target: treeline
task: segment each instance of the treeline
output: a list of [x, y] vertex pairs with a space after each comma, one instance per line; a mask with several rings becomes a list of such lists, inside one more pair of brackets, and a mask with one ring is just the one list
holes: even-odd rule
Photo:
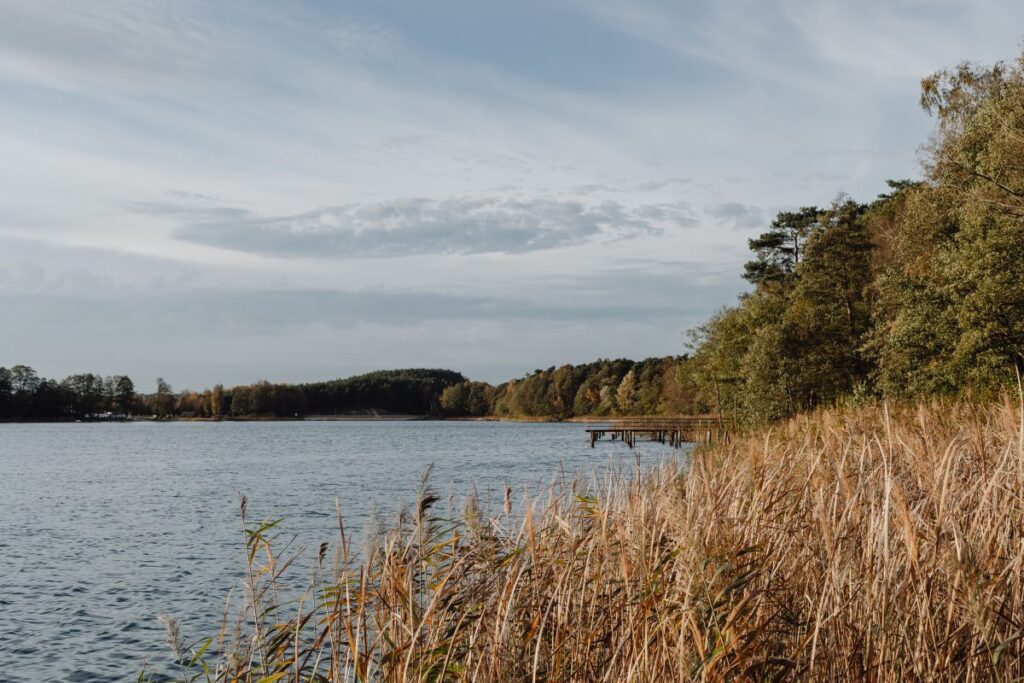
[[0, 419], [89, 419], [138, 416], [164, 418], [274, 418], [315, 416], [400, 414], [441, 417], [488, 416], [564, 419], [576, 416], [615, 416], [693, 412], [695, 405], [692, 389], [686, 385], [685, 357], [665, 357], [638, 361], [621, 359], [547, 368], [495, 386], [469, 380], [459, 372], [437, 369], [414, 369], [379, 371], [339, 380], [301, 384], [260, 382], [230, 387], [218, 385], [202, 391], [176, 391], [160, 377], [152, 393], [137, 393], [133, 381], [125, 375], [106, 377], [88, 373], [71, 376], [59, 382], [42, 378], [30, 367], [22, 365], [0, 369]]
[[16, 365], [10, 368], [0, 367], [0, 419], [28, 420], [39, 419], [89, 419], [107, 415], [132, 415], [138, 410], [135, 388], [131, 379], [124, 375], [106, 376], [89, 373], [72, 375], [60, 381], [42, 377], [31, 367], [24, 365]]
[[157, 378], [154, 393], [138, 393], [132, 380], [124, 374], [106, 377], [90, 373], [72, 375], [60, 381], [44, 378], [28, 365], [16, 365], [10, 368], [0, 367], [0, 419], [29, 420], [95, 419], [142, 416], [160, 419], [176, 417], [298, 417], [316, 415], [400, 414], [438, 416], [442, 414], [440, 396], [446, 387], [466, 381], [464, 376], [455, 371], [422, 369], [379, 371], [345, 379], [307, 384], [273, 384], [266, 381], [226, 388], [220, 384], [201, 392], [187, 390], [176, 393], [165, 380]]
[[689, 412], [694, 406], [692, 393], [687, 393], [681, 368], [682, 357], [652, 358], [638, 362], [623, 359], [599, 361], [582, 365], [568, 365], [535, 371], [519, 379], [493, 386], [485, 382], [471, 381], [457, 371], [419, 369], [380, 371], [340, 380], [303, 384], [273, 384], [265, 381], [233, 387], [216, 386], [203, 392], [183, 391], [175, 398], [173, 414], [185, 417], [295, 417], [319, 415], [399, 414], [454, 417], [479, 416], [566, 418], [585, 415], [608, 416]]
[[1024, 346], [1024, 142], [1024, 56], [1014, 64], [984, 68], [966, 64], [924, 79], [920, 105], [938, 121], [927, 148], [922, 182], [889, 182], [891, 191], [864, 205], [842, 195], [824, 209], [811, 207], [780, 213], [767, 231], [749, 243], [754, 255], [743, 273], [754, 290], [692, 333], [693, 356], [684, 365], [684, 382], [702, 409], [725, 412], [749, 423], [762, 423], [849, 397], [878, 396], [895, 399], [966, 393], [980, 398], [1015, 384]]
[[189, 417], [301, 417], [309, 415], [345, 415], [378, 414], [441, 415], [440, 396], [446, 387], [467, 381], [463, 375], [455, 371], [436, 369], [405, 369], [379, 371], [339, 380], [301, 384], [273, 384], [266, 381], [226, 388], [219, 384], [202, 392], [185, 391], [178, 396], [175, 405], [175, 415]]
[[294, 417], [322, 415], [401, 414], [444, 417], [488, 416], [560, 419], [586, 415], [606, 416], [690, 413], [695, 409], [694, 396], [683, 371], [684, 357], [666, 357], [635, 361], [623, 359], [547, 368], [495, 386], [483, 382], [471, 381], [456, 371], [419, 369], [380, 371], [334, 381], [303, 384], [273, 384], [265, 381], [227, 388], [219, 385], [201, 392], [185, 391], [176, 397], [173, 414], [185, 417]]
[[650, 358], [637, 362], [625, 359], [603, 360], [581, 365], [566, 365], [536, 370], [524, 377], [495, 386], [480, 382], [466, 381], [447, 387], [440, 396], [440, 404], [447, 416], [541, 417], [555, 419], [564, 419], [579, 416], [610, 416], [647, 415], [688, 412], [693, 408], [692, 395], [687, 393], [682, 383], [681, 357]]

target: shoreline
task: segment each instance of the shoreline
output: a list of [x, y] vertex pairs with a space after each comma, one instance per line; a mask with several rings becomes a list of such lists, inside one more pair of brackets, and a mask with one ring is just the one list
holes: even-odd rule
[[226, 417], [184, 417], [178, 416], [161, 419], [150, 417], [133, 417], [122, 419], [82, 419], [72, 418], [54, 419], [50, 418], [30, 419], [0, 418], [0, 425], [7, 424], [89, 424], [145, 422], [202, 422], [206, 423], [227, 422], [400, 422], [423, 421], [450, 422], [500, 422], [536, 424], [545, 423], [562, 423], [583, 424], [633, 418], [659, 419], [665, 416], [577, 416], [561, 419], [546, 417], [512, 417], [506, 416], [452, 417], [398, 414], [390, 415], [312, 415], [297, 417], [230, 416]]

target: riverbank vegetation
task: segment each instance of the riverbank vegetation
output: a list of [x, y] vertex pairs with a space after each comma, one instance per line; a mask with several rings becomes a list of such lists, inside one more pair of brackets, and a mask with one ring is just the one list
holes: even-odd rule
[[220, 635], [191, 647], [173, 632], [183, 675], [221, 681], [656, 680], [1012, 680], [1024, 675], [1024, 642], [1018, 616], [1024, 607], [1024, 546], [1024, 416], [1015, 398], [982, 406], [936, 399], [915, 407], [840, 408], [799, 416], [768, 430], [694, 453], [688, 470], [669, 463], [644, 476], [617, 476], [557, 483], [549, 493], [524, 502], [521, 513], [482, 515], [480, 502], [468, 497], [459, 511], [444, 511], [429, 488], [386, 532], [370, 535], [357, 555], [340, 519], [339, 538], [302, 556], [316, 568], [302, 601], [276, 602], [297, 588], [286, 580], [289, 557], [275, 555], [274, 523], [246, 523], [247, 586], [238, 613], [226, 619]]

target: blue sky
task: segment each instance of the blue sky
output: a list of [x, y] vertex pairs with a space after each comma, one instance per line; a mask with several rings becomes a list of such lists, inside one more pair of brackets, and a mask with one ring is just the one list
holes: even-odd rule
[[1024, 31], [1024, 4], [980, 1], [661, 2], [656, 0], [555, 2], [201, 2], [197, 0], [0, 1], [0, 184], [0, 302], [6, 312], [0, 364], [28, 363], [50, 377], [79, 371], [128, 372], [145, 388], [160, 374], [180, 388], [257, 380], [302, 381], [389, 367], [442, 366], [493, 382], [564, 362], [681, 353], [684, 332], [741, 292], [746, 242], [780, 209], [827, 202], [842, 190], [865, 201], [884, 190], [884, 179], [913, 177], [932, 122], [916, 107], [919, 78], [965, 59], [985, 62], [1016, 57]]

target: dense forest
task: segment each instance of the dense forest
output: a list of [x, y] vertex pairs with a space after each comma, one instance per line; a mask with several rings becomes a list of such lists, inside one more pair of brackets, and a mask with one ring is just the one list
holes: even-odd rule
[[692, 333], [693, 355], [684, 366], [684, 385], [705, 408], [727, 412], [749, 423], [762, 423], [842, 399], [869, 397], [909, 399], [958, 393], [982, 398], [1015, 383], [1024, 345], [1024, 127], [1024, 57], [1015, 64], [984, 68], [966, 64], [924, 79], [920, 105], [938, 120], [935, 131], [925, 149], [924, 180], [889, 182], [890, 192], [865, 205], [841, 195], [823, 210], [811, 207], [780, 213], [767, 231], [749, 242], [754, 255], [743, 273], [754, 289]]
[[494, 416], [562, 419], [579, 415], [623, 415], [685, 412], [693, 405], [680, 386], [682, 358], [668, 357], [635, 362], [623, 359], [537, 370], [521, 378], [495, 386], [467, 380], [462, 374], [450, 370], [418, 369], [380, 371], [333, 381], [302, 384], [277, 384], [264, 381], [232, 387], [218, 385], [200, 392], [187, 390], [176, 393], [163, 378], [156, 381], [156, 392], [136, 395], [133, 382], [125, 376], [74, 375], [60, 382], [39, 378], [33, 369], [19, 364], [10, 370], [0, 367], [0, 419], [94, 419], [136, 415], [140, 416], [202, 418], [293, 417], [343, 415]]
[[602, 416], [679, 413], [693, 409], [692, 397], [682, 390], [681, 356], [634, 361], [623, 359], [547, 368], [495, 386], [468, 379], [459, 373], [447, 370], [407, 370], [381, 371], [335, 381], [305, 384], [273, 384], [266, 382], [226, 388], [220, 386], [201, 392], [184, 391], [175, 397], [174, 414], [191, 417], [298, 417], [311, 415], [396, 414], [459, 417], [481, 417], [488, 416], [559, 419], [588, 415]]
[[10, 368], [0, 367], [0, 419], [30, 420], [35, 419], [85, 418], [103, 415], [127, 415], [137, 411], [137, 397], [132, 379], [122, 375], [106, 377], [90, 373], [72, 375], [59, 382], [39, 376], [33, 368], [23, 365], [16, 365]]
[[520, 379], [512, 380], [494, 387], [484, 383], [467, 381], [446, 388], [440, 396], [440, 403], [446, 415], [465, 416], [486, 416], [564, 419], [579, 416], [605, 416], [673, 414], [692, 411], [693, 401], [681, 386], [683, 357], [664, 357], [636, 362], [624, 359], [599, 361], [580, 365], [566, 365], [535, 371]]
[[123, 375], [107, 377], [89, 373], [71, 376], [59, 382], [41, 377], [29, 366], [17, 365], [9, 369], [0, 366], [0, 419], [28, 420], [67, 419], [109, 419], [132, 416], [175, 417], [296, 417], [310, 415], [404, 414], [417, 415], [441, 415], [439, 398], [446, 387], [466, 381], [464, 376], [454, 371], [421, 369], [379, 371], [345, 379], [307, 384], [272, 384], [266, 381], [228, 388], [218, 385], [202, 392], [184, 391], [177, 393], [161, 377], [156, 380], [155, 393], [138, 394], [131, 379]]
[[218, 385], [203, 392], [182, 392], [175, 403], [178, 415], [211, 417], [232, 416], [300, 417], [310, 415], [398, 414], [435, 416], [441, 413], [439, 399], [445, 387], [466, 381], [466, 377], [455, 371], [438, 369], [405, 369], [378, 371], [344, 379], [306, 384], [273, 384], [265, 381], [227, 388]]
[[825, 404], [870, 398], [907, 399], [959, 393], [979, 397], [995, 394], [1017, 381], [1024, 348], [1024, 98], [1024, 57], [1014, 63], [983, 67], [967, 64], [922, 80], [921, 106], [938, 121], [924, 152], [923, 180], [888, 181], [889, 191], [866, 204], [841, 194], [822, 208], [811, 206], [779, 213], [763, 233], [748, 242], [753, 255], [742, 272], [752, 289], [690, 333], [689, 355], [640, 361], [612, 360], [542, 369], [494, 387], [447, 370], [387, 370], [336, 381], [294, 385], [265, 383], [176, 394], [160, 379], [154, 394], [136, 395], [130, 378], [79, 374], [59, 382], [42, 378], [26, 365], [0, 369], [0, 417], [11, 419], [91, 417], [102, 413], [223, 417], [395, 413], [424, 415], [568, 418], [573, 416], [693, 413], [722, 413], [744, 424], [761, 424]]

